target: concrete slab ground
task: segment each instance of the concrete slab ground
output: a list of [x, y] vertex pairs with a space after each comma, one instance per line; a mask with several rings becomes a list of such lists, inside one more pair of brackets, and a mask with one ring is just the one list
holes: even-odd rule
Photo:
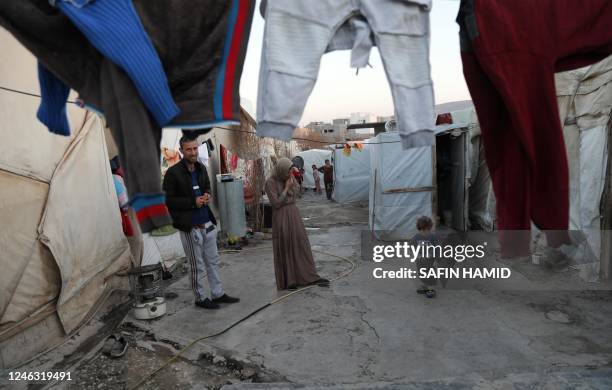
[[[349, 275], [334, 282], [327, 288], [317, 286], [295, 294], [265, 308], [221, 335], [196, 342], [175, 363], [164, 368], [141, 388], [178, 388], [273, 389], [374, 388], [413, 389], [524, 388], [609, 388], [612, 380], [612, 294], [608, 291], [497, 291], [482, 289], [439, 289], [437, 298], [429, 299], [416, 293], [418, 280], [378, 280], [372, 277], [373, 267], [393, 267], [360, 259], [360, 233], [367, 228], [368, 207], [342, 206], [309, 193], [299, 203], [320, 274], [331, 279], [354, 269]], [[177, 298], [168, 301], [168, 314], [156, 320], [140, 322], [128, 315], [121, 328], [130, 338], [132, 344], [123, 363], [126, 367], [121, 384], [130, 388], [180, 350], [205, 336], [217, 334], [254, 311], [288, 293], [276, 290], [270, 241], [264, 240], [238, 253], [223, 253], [220, 273], [227, 293], [241, 298], [241, 302], [213, 311], [195, 307], [189, 279], [186, 274], [166, 290], [177, 294]], [[149, 360], [143, 365], [144, 354]]]

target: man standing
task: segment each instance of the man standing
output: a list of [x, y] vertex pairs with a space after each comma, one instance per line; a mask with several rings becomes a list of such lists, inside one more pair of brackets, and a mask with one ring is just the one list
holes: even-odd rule
[[[232, 303], [239, 302], [238, 298], [231, 297], [224, 293], [218, 270], [219, 256], [217, 246], [217, 239], [216, 220], [208, 205], [211, 199], [210, 194], [210, 183], [205, 166], [198, 161], [198, 140], [183, 136], [180, 141], [180, 151], [183, 156], [182, 160], [168, 169], [164, 178], [163, 186], [166, 196], [166, 204], [172, 217], [174, 227], [180, 230], [180, 236], [183, 247], [191, 266], [191, 280], [196, 306], [208, 309], [219, 309], [219, 303]], [[211, 299], [207, 298], [203, 280], [204, 273], [206, 273], [211, 293]]]
[[324, 181], [327, 198], [329, 200], [331, 200], [333, 189], [333, 178], [334, 176], [333, 171], [333, 167], [330, 163], [330, 159], [326, 159], [323, 167], [318, 168], [319, 171], [323, 173], [324, 177]]

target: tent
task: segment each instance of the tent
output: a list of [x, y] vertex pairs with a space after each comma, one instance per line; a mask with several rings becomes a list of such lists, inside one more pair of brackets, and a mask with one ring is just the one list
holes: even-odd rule
[[333, 148], [334, 182], [333, 201], [343, 204], [359, 202], [367, 202], [369, 198], [370, 174], [370, 151], [367, 139], [363, 144], [363, 151], [351, 146], [351, 153], [347, 155], [344, 151], [343, 145], [337, 146]]
[[[311, 189], [315, 188], [314, 179], [312, 173], [312, 166], [313, 164], [319, 167], [323, 166], [326, 158], [331, 160], [332, 152], [329, 150], [311, 149], [309, 150], [300, 152], [295, 155], [300, 156], [304, 161], [304, 169], [305, 171], [304, 176], [303, 187]], [[323, 186], [323, 180], [321, 177], [321, 186]]]
[[612, 225], [612, 195], [610, 147], [612, 127], [612, 55], [606, 59], [591, 66], [558, 74], [555, 77], [558, 101], [568, 160], [570, 183], [570, 219], [569, 224], [571, 230], [581, 230], [584, 236], [577, 256], [582, 260], [583, 277], [588, 280], [597, 280], [600, 276], [609, 280], [611, 271], [612, 245], [609, 231]]
[[468, 200], [468, 224], [470, 229], [492, 231], [495, 229], [496, 213], [496, 203], [489, 172], [486, 164], [483, 145], [480, 128], [474, 107], [472, 106], [466, 108], [449, 112], [452, 119], [453, 124], [463, 124], [469, 129], [468, 158], [469, 187]]
[[407, 238], [407, 234], [413, 231], [416, 219], [422, 215], [432, 217], [434, 212], [433, 205], [433, 192], [435, 180], [435, 172], [433, 164], [434, 147], [427, 147], [415, 148], [405, 151], [401, 147], [399, 132], [386, 132], [378, 135], [372, 139], [371, 152], [371, 162], [369, 194], [369, 226], [372, 231], [378, 231], [387, 239], [398, 239]]
[[[102, 120], [96, 115], [85, 111], [72, 104], [67, 105], [72, 136], [66, 137], [51, 134], [35, 117], [40, 100], [38, 97], [1, 89], [0, 94], [0, 201], [0, 263], [2, 270], [0, 279], [0, 368], [14, 366], [41, 351], [61, 342], [87, 319], [89, 312], [114, 288], [128, 281], [112, 276], [120, 270], [127, 268], [132, 258], [127, 240], [123, 233], [117, 199], [111, 174]], [[0, 44], [4, 54], [0, 62], [0, 86], [38, 95], [36, 60], [4, 30], [0, 28]]]
[[387, 240], [404, 239], [416, 231], [416, 220], [421, 216], [428, 216], [435, 220], [441, 215], [444, 224], [457, 230], [464, 231], [468, 229], [468, 205], [471, 174], [470, 167], [469, 126], [464, 123], [436, 125], [436, 146], [406, 149], [402, 149], [398, 131], [392, 131], [381, 133], [369, 141], [371, 161], [370, 166], [369, 207], [369, 227], [380, 238]]

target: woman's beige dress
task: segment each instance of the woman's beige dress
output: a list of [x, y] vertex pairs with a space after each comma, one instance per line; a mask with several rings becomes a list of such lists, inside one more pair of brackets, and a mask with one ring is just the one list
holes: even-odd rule
[[274, 177], [270, 177], [266, 182], [265, 189], [273, 209], [272, 220], [272, 231], [274, 263], [277, 287], [279, 290], [286, 289], [291, 286], [303, 286], [321, 279], [316, 271], [309, 240], [299, 211], [295, 203], [298, 191], [284, 201], [280, 199], [285, 184]]

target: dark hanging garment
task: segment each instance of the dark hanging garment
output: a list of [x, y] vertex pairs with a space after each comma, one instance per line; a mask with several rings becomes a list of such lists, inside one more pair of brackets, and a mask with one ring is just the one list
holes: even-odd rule
[[530, 0], [494, 0], [484, 1], [462, 0], [458, 17], [464, 74], [476, 109], [483, 137], [487, 164], [490, 171], [497, 203], [498, 228], [502, 233], [502, 255], [519, 256], [529, 254], [531, 221], [542, 230], [555, 231], [548, 234], [549, 245], [555, 247], [568, 242], [569, 206], [569, 177], [565, 145], [559, 117], [553, 73], [589, 65], [612, 54], [612, 2], [608, 0], [543, 0], [535, 2]]

